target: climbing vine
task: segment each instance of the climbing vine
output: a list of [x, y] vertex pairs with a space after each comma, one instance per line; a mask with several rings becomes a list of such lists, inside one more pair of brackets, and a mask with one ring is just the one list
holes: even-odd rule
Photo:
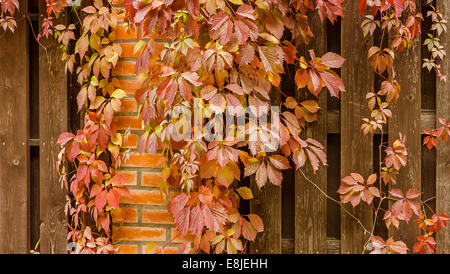
[[[168, 185], [180, 187], [182, 193], [170, 199], [169, 208], [180, 236], [191, 235], [193, 241], [180, 245], [179, 252], [234, 253], [245, 252], [247, 241], [253, 241], [264, 228], [262, 219], [255, 214], [241, 214], [240, 201], [254, 198], [251, 188], [238, 184], [251, 175], [259, 190], [268, 183], [280, 186], [283, 179], [282, 170], [294, 167], [299, 170], [309, 164], [315, 172], [327, 162], [324, 146], [314, 139], [303, 139], [300, 133], [312, 122], [316, 121], [320, 107], [316, 100], [298, 101], [281, 90], [280, 84], [286, 63], [297, 67], [294, 78], [297, 88], [302, 92], [317, 96], [326, 90], [335, 98], [345, 91], [344, 84], [335, 70], [343, 66], [346, 60], [332, 51], [318, 57], [312, 48], [306, 55], [297, 51], [301, 44], [308, 45], [313, 36], [307, 17], [316, 12], [321, 20], [333, 23], [344, 16], [342, 6], [344, 0], [157, 0], [123, 0], [123, 11], [109, 1], [93, 0], [81, 7], [72, 1], [46, 0], [47, 14], [37, 39], [53, 37], [58, 41], [67, 71], [76, 75], [79, 88], [77, 99], [78, 111], [84, 113], [84, 126], [75, 133], [62, 133], [58, 140], [61, 147], [57, 165], [63, 187], [67, 190], [68, 239], [76, 244], [77, 253], [114, 253], [111, 238], [111, 217], [119, 207], [119, 197], [129, 193], [122, 185], [124, 179], [114, 171], [128, 158], [119, 150], [127, 136], [118, 132], [112, 122], [114, 113], [121, 110], [121, 99], [126, 95], [111, 72], [121, 55], [121, 47], [114, 43], [118, 16], [124, 15], [129, 28], [135, 28], [138, 34], [136, 72], [142, 86], [135, 94], [143, 124], [143, 133], [138, 143], [139, 152], [162, 153], [168, 162], [162, 172], [161, 193], [168, 197]], [[377, 217], [383, 209], [386, 226], [399, 227], [400, 221], [409, 222], [414, 214], [422, 232], [412, 250], [419, 253], [433, 253], [435, 249], [434, 235], [447, 225], [448, 216], [442, 213], [426, 216], [427, 201], [420, 201], [421, 192], [412, 188], [405, 192], [393, 187], [384, 193], [382, 185], [395, 185], [398, 171], [407, 164], [407, 151], [403, 134], [389, 146], [383, 140], [383, 129], [392, 115], [390, 107], [399, 100], [401, 88], [395, 77], [394, 60], [398, 54], [409, 49], [421, 31], [420, 26], [423, 17], [413, 0], [360, 0], [360, 12], [366, 15], [361, 27], [365, 36], [373, 36], [376, 31], [381, 32], [381, 44], [368, 49], [368, 60], [374, 74], [383, 79], [380, 90], [366, 94], [371, 117], [364, 119], [361, 129], [363, 135], [381, 132], [380, 158], [384, 149], [386, 156], [380, 164], [379, 176], [375, 173], [366, 178], [355, 172], [343, 178], [338, 192], [341, 198], [340, 205], [351, 203], [354, 207], [363, 202], [373, 206], [375, 217], [372, 227], [363, 227], [369, 238], [363, 250], [371, 249], [371, 253], [406, 253], [409, 249], [403, 242], [390, 238], [385, 240], [374, 234]], [[446, 52], [439, 43], [439, 36], [448, 29], [441, 12], [428, 0], [431, 11], [427, 14], [433, 23], [425, 43], [431, 56], [423, 60], [423, 67], [434, 71], [440, 80], [447, 80], [439, 69]], [[0, 0], [0, 26], [4, 32], [13, 31], [17, 25], [13, 15], [19, 7], [18, 0]], [[441, 128], [427, 131], [424, 141], [429, 149], [438, 144], [438, 137], [447, 142], [450, 126], [446, 119], [440, 118]], [[78, 20], [70, 25], [56, 24], [55, 19], [68, 7]], [[224, 125], [223, 113], [233, 116], [231, 124]], [[393, 202], [386, 211], [380, 206], [385, 199]], [[152, 242], [147, 248], [149, 253], [155, 252], [157, 246]]]
[[[399, 229], [400, 221], [409, 222], [414, 215], [418, 218], [415, 220], [423, 234], [417, 237], [417, 241], [411, 249], [417, 253], [434, 253], [436, 248], [435, 234], [447, 225], [448, 216], [440, 212], [427, 217], [427, 210], [433, 211], [426, 201], [421, 200], [421, 191], [410, 188], [404, 194], [401, 189], [395, 187], [399, 170], [407, 165], [407, 152], [404, 136], [399, 132], [399, 138], [390, 145], [386, 145], [383, 140], [383, 130], [387, 124], [388, 119], [392, 117], [390, 106], [398, 101], [402, 89], [396, 79], [394, 63], [395, 56], [411, 47], [415, 39], [421, 33], [420, 24], [423, 18], [416, 5], [416, 1], [411, 0], [383, 1], [371, 1], [361, 0], [360, 8], [363, 14], [369, 6], [369, 12], [361, 26], [365, 36], [372, 35], [378, 29], [382, 33], [380, 47], [374, 46], [368, 50], [368, 60], [375, 74], [383, 79], [379, 92], [368, 92], [366, 97], [370, 111], [370, 118], [364, 118], [361, 128], [364, 135], [380, 132], [380, 143], [379, 152], [380, 164], [378, 172], [379, 176], [375, 173], [364, 179], [359, 173], [352, 173], [342, 179], [342, 183], [338, 191], [342, 203], [351, 203], [353, 207], [357, 206], [362, 200], [373, 207], [374, 215], [373, 223], [370, 228], [363, 228], [370, 236], [362, 251], [369, 250], [373, 253], [406, 253], [410, 248], [404, 242], [390, 238], [386, 240], [374, 234], [376, 224], [379, 215], [384, 210], [383, 219], [388, 229], [393, 226]], [[424, 66], [429, 69], [434, 68], [438, 77], [442, 81], [446, 81], [446, 76], [441, 74], [439, 65], [435, 63], [436, 59], [442, 60], [445, 53], [437, 38], [433, 40], [433, 35], [428, 34], [429, 38], [424, 43], [432, 55], [432, 59], [424, 59]], [[431, 16], [433, 23], [431, 30], [436, 32], [437, 37], [446, 30], [446, 22], [443, 18], [441, 12], [434, 7], [431, 0], [427, 0], [426, 5], [430, 6], [432, 11], [428, 12], [427, 16]], [[440, 129], [432, 131], [426, 129], [424, 142], [429, 148], [437, 144], [436, 137], [441, 137], [447, 143], [448, 127], [446, 120], [439, 118], [443, 125]], [[382, 208], [382, 202], [389, 199], [391, 207], [386, 210]], [[390, 43], [382, 44], [388, 37], [392, 38]], [[388, 187], [388, 191], [384, 192], [383, 184]], [[381, 162], [383, 150], [386, 156]]]
[[[292, 162], [298, 170], [308, 161], [314, 171], [327, 164], [323, 146], [314, 139], [303, 140], [299, 134], [309, 123], [315, 120], [320, 107], [315, 100], [299, 102], [283, 93], [279, 86], [284, 64], [297, 64], [295, 83], [299, 89], [317, 96], [325, 86], [333, 97], [346, 90], [340, 78], [333, 70], [342, 66], [345, 60], [336, 53], [328, 53], [320, 58], [311, 49], [308, 56], [300, 56], [296, 50], [300, 44], [308, 44], [313, 36], [306, 17], [312, 12], [318, 12], [320, 18], [334, 22], [342, 15], [342, 1], [164, 1], [155, 2], [124, 0], [128, 23], [138, 28], [141, 38], [145, 37], [151, 41], [141, 40], [136, 47], [141, 53], [135, 69], [145, 83], [135, 96], [142, 107], [140, 113], [143, 120], [145, 133], [139, 143], [140, 150], [155, 153], [158, 146], [170, 162], [163, 174], [162, 190], [167, 190], [167, 184], [180, 186], [184, 192], [172, 199], [170, 209], [180, 235], [194, 234], [194, 252], [236, 253], [243, 250], [241, 239], [252, 241], [263, 226], [260, 218], [255, 215], [241, 215], [238, 210], [240, 199], [248, 199], [253, 197], [250, 188], [234, 186], [232, 181], [239, 181], [245, 176], [255, 175], [255, 182], [260, 189], [268, 182], [280, 186], [282, 181], [282, 170], [290, 168]], [[365, 36], [373, 35], [378, 27], [381, 31], [381, 45], [369, 49], [368, 60], [376, 75], [384, 79], [380, 91], [367, 93], [370, 117], [364, 120], [361, 129], [365, 134], [381, 131], [392, 114], [389, 106], [399, 99], [401, 88], [395, 77], [394, 60], [396, 55], [410, 47], [420, 32], [421, 13], [416, 11], [415, 1], [405, 0], [370, 1], [360, 0], [360, 13], [369, 12], [361, 26]], [[398, 170], [406, 164], [407, 152], [402, 134], [390, 147], [381, 146], [379, 154], [385, 147], [386, 157], [380, 168], [380, 177], [373, 173], [366, 181], [357, 172], [345, 177], [338, 191], [341, 195], [341, 204], [351, 202], [354, 207], [362, 200], [374, 206], [375, 217], [379, 214], [383, 199], [396, 200], [385, 214], [386, 225], [398, 227], [399, 220], [410, 221], [413, 211], [419, 218], [419, 226], [425, 231], [414, 247], [414, 252], [434, 252], [433, 235], [445, 226], [448, 218], [445, 214], [434, 214], [430, 219], [425, 216], [425, 202], [414, 201], [422, 194], [413, 188], [404, 194], [398, 189], [382, 192], [381, 184], [395, 183]], [[175, 124], [184, 117], [179, 115], [171, 119], [171, 110], [183, 105], [193, 112], [196, 97], [202, 100], [202, 113], [215, 113], [205, 119], [210, 122], [227, 110], [227, 106], [240, 107], [264, 106], [268, 113], [273, 110], [272, 94], [284, 95], [279, 130], [279, 152], [266, 153], [267, 143], [259, 138], [251, 139], [249, 133], [244, 141], [228, 141], [222, 135], [209, 143], [197, 137], [183, 144], [180, 152], [173, 152], [170, 134]], [[371, 236], [364, 249], [372, 242], [373, 253], [405, 253], [408, 249], [404, 243], [391, 238], [386, 241], [374, 235], [375, 220], [371, 229], [364, 228]], [[446, 30], [444, 18], [434, 8], [432, 29], [439, 34]], [[434, 61], [438, 56], [441, 60], [445, 54], [439, 45], [430, 48]], [[254, 130], [272, 135], [268, 125]], [[445, 80], [437, 65], [427, 65], [433, 67], [441, 80]], [[190, 244], [180, 247], [180, 252], [189, 252]], [[244, 127], [251, 128], [253, 122], [249, 119]], [[380, 187], [373, 186], [377, 180]], [[378, 198], [376, 207], [374, 198]]]

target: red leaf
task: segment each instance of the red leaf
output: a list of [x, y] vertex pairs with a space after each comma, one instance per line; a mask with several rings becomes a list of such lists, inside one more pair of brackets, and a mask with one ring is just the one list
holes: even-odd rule
[[280, 169], [284, 170], [289, 168], [290, 167], [288, 159], [280, 155], [272, 155], [268, 157], [270, 161], [277, 169]]
[[257, 233], [254, 228], [250, 226], [249, 222], [245, 220], [243, 220], [242, 227], [242, 234], [245, 239], [252, 241], [254, 241], [256, 237]]
[[199, 206], [197, 206], [193, 208], [190, 213], [189, 226], [189, 230], [194, 234], [198, 236], [200, 236], [203, 229], [204, 224], [204, 220], [203, 211]]
[[201, 85], [203, 83], [198, 80], [199, 78], [198, 74], [195, 72], [185, 72], [183, 73], [182, 74], [183, 78], [184, 78], [188, 81], [193, 85], [197, 87]]
[[266, 166], [264, 162], [261, 162], [256, 172], [256, 178], [255, 176], [256, 183], [260, 190], [266, 183], [267, 181], [267, 171]]
[[110, 125], [113, 119], [114, 113], [114, 111], [112, 107], [111, 103], [107, 103], [109, 104], [106, 104], [104, 109], [103, 110], [105, 120], [108, 125]]
[[394, 197], [399, 198], [404, 198], [403, 193], [400, 189], [393, 189], [388, 192]]
[[334, 97], [339, 97], [339, 91], [345, 91], [345, 87], [341, 79], [336, 75], [330, 72], [326, 71], [321, 73], [320, 74], [320, 75], [323, 81], [327, 87], [331, 96]]
[[185, 206], [188, 200], [189, 200], [189, 196], [188, 196], [184, 193], [182, 193], [174, 197], [170, 203], [170, 209], [173, 216], [174, 216], [178, 215]]
[[204, 221], [207, 228], [214, 231], [219, 232], [219, 227], [215, 220], [215, 219], [208, 205], [204, 204], [203, 205], [202, 207], [203, 211]]
[[111, 189], [108, 193], [108, 202], [111, 207], [115, 208], [119, 208], [119, 196], [120, 196], [117, 190], [113, 189]]
[[329, 52], [322, 56], [320, 63], [329, 67], [334, 68], [339, 68], [344, 64], [345, 60], [346, 59], [337, 54], [332, 52]]
[[192, 93], [191, 88], [187, 82], [183, 79], [180, 79], [179, 82], [179, 89], [182, 96], [186, 101], [190, 102], [192, 97]]
[[187, 234], [189, 229], [190, 209], [189, 207], [185, 207], [187, 208], [183, 208], [177, 215], [174, 215], [174, 219], [177, 231], [182, 237], [186, 235]]
[[390, 4], [394, 6], [395, 13], [396, 17], [400, 17], [405, 7], [404, 5], [405, 1], [406, 0], [388, 0]]
[[250, 214], [246, 216], [249, 218], [249, 219], [252, 225], [255, 229], [256, 231], [260, 232], [264, 231], [264, 227], [262, 219], [257, 215], [255, 214]]
[[177, 250], [178, 252], [178, 254], [188, 254], [190, 252], [191, 248], [191, 243], [189, 242], [185, 242], [187, 243], [184, 243], [178, 246]]
[[237, 9], [236, 14], [249, 19], [254, 20], [256, 19], [256, 13], [252, 6], [248, 5], [242, 5]]
[[366, 8], [367, 4], [366, 1], [368, 0], [360, 0], [360, 13], [363, 14], [365, 13]]
[[421, 196], [422, 192], [419, 191], [415, 189], [409, 189], [406, 193], [406, 198], [409, 199], [413, 199]]
[[281, 186], [282, 181], [283, 179], [282, 172], [279, 170], [275, 168], [270, 164], [267, 164], [267, 176], [271, 183], [277, 186]]
[[76, 137], [75, 136], [75, 135], [69, 132], [65, 132], [67, 133], [62, 133], [58, 138], [57, 143], [63, 145], [67, 144], [66, 143]]
[[86, 102], [87, 96], [87, 91], [86, 87], [83, 87], [79, 92], [77, 96], [78, 113], [80, 111]]
[[102, 211], [104, 207], [106, 204], [107, 198], [107, 194], [108, 194], [107, 190], [104, 190], [98, 194], [95, 199], [96, 206], [99, 211]]

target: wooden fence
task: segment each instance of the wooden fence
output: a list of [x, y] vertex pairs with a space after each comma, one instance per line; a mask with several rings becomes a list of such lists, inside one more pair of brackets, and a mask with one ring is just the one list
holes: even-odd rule
[[[64, 213], [65, 195], [61, 189], [55, 167], [59, 150], [56, 141], [60, 133], [68, 130], [69, 120], [69, 87], [57, 43], [41, 39], [42, 46], [47, 48], [40, 47], [36, 41], [33, 30], [38, 30], [46, 10], [45, 1], [32, 1], [20, 0], [20, 9], [15, 17], [18, 27], [14, 34], [8, 33], [0, 40], [0, 109], [0, 142], [1, 146], [0, 161], [0, 253], [26, 253], [35, 247], [40, 238], [40, 250], [44, 253], [67, 253], [67, 221]], [[60, 20], [68, 20], [64, 14]]]
[[[322, 110], [319, 114], [319, 121], [312, 124], [306, 131], [305, 136], [315, 138], [327, 147], [328, 167], [322, 167], [314, 174], [311, 169], [307, 169], [305, 175], [331, 197], [339, 199], [337, 192], [341, 178], [355, 171], [366, 177], [378, 170], [379, 163], [378, 148], [381, 140], [380, 134], [364, 137], [360, 130], [362, 118], [370, 116], [365, 94], [369, 91], [380, 86], [381, 80], [375, 77], [367, 61], [367, 51], [373, 45], [378, 45], [380, 38], [378, 33], [372, 40], [365, 39], [360, 28], [363, 16], [359, 14], [359, 1], [345, 1], [345, 18], [334, 25], [323, 25], [318, 18], [310, 17], [310, 24], [315, 37], [310, 48], [314, 48], [318, 57], [327, 51], [339, 52], [347, 60], [340, 72], [347, 90], [341, 96], [339, 101], [322, 92], [318, 99]], [[250, 202], [250, 211], [261, 215], [266, 226], [264, 234], [256, 240], [251, 249], [251, 253], [361, 253], [368, 236], [364, 234], [359, 224], [341, 209], [339, 205], [328, 199], [298, 171], [286, 171], [284, 175], [283, 188], [268, 186], [255, 195], [255, 199]], [[435, 128], [439, 117], [449, 117], [449, 99], [450, 83], [437, 80], [433, 74], [421, 68], [421, 56], [429, 56], [418, 41], [406, 52], [396, 57], [395, 66], [398, 80], [402, 88], [401, 96], [398, 102], [393, 108], [393, 117], [384, 133], [384, 141], [393, 142], [401, 131], [406, 137], [406, 144], [408, 151], [408, 165], [399, 172], [397, 187], [404, 191], [412, 187], [423, 191], [423, 200], [431, 199], [431, 209], [449, 214], [450, 210], [449, 146], [441, 144], [437, 150], [428, 151], [422, 144], [422, 130]], [[374, 232], [384, 237], [393, 236], [404, 241], [411, 248], [420, 232], [416, 223], [412, 221], [400, 227], [400, 236], [395, 228], [387, 232], [381, 217]], [[356, 208], [346, 207], [351, 213], [359, 218], [366, 227], [370, 227], [373, 218], [372, 209], [365, 205]], [[443, 230], [437, 239], [439, 249], [450, 252], [450, 230]], [[285, 79], [282, 83], [284, 91], [290, 91], [290, 96], [303, 96], [296, 90], [292, 80]], [[449, 18], [450, 8], [449, 0], [437, 0], [438, 8], [442, 9], [445, 18]], [[440, 41], [446, 49], [450, 43], [450, 36], [447, 32]], [[450, 74], [448, 62], [444, 61], [442, 69], [444, 74]], [[430, 28], [428, 19], [422, 23], [423, 27]], [[426, 33], [422, 33], [421, 41], [425, 41]], [[294, 75], [295, 69], [290, 69], [290, 75]], [[420, 8], [421, 1], [416, 1]], [[423, 9], [424, 17], [427, 10]]]
[[[76, 129], [79, 124], [79, 117], [73, 108], [76, 104], [71, 86], [72, 80], [66, 77], [54, 42], [45, 42], [46, 51], [36, 43], [30, 24], [36, 30], [41, 23], [45, 9], [43, 1], [20, 0], [21, 8], [17, 17], [18, 27], [14, 35], [6, 34], [0, 42], [0, 148], [0, 253], [24, 253], [33, 248], [40, 238], [40, 251], [44, 253], [65, 253], [67, 228], [64, 214], [65, 194], [60, 189], [55, 167], [58, 151], [55, 141], [61, 132]], [[379, 37], [369, 40], [363, 38], [360, 26], [363, 17], [359, 13], [359, 1], [345, 1], [345, 19], [333, 25], [321, 23], [317, 18], [311, 17], [310, 23], [315, 36], [311, 45], [319, 56], [328, 51], [338, 52], [348, 60], [340, 72], [347, 90], [338, 101], [322, 92], [318, 99], [322, 109], [319, 114], [319, 121], [312, 124], [304, 134], [318, 140], [327, 147], [328, 165], [314, 174], [310, 168], [305, 170], [307, 177], [336, 200], [341, 177], [355, 171], [367, 176], [378, 169], [378, 147], [381, 139], [379, 135], [363, 137], [359, 129], [363, 118], [369, 115], [365, 94], [379, 85], [380, 79], [374, 78], [367, 61], [367, 50]], [[269, 185], [255, 192], [255, 199], [245, 206], [247, 210], [262, 215], [266, 229], [251, 246], [251, 253], [360, 253], [367, 237], [356, 222], [306, 180], [298, 170], [285, 171], [282, 188]], [[394, 141], [400, 132], [405, 133], [408, 152], [408, 165], [400, 171], [397, 187], [403, 190], [412, 187], [422, 190], [424, 199], [431, 199], [432, 209], [450, 214], [449, 145], [441, 145], [435, 150], [428, 151], [422, 144], [421, 131], [436, 127], [437, 117], [450, 118], [448, 107], [450, 84], [437, 80], [435, 76], [421, 69], [421, 56], [425, 53], [418, 42], [405, 54], [398, 55], [395, 62], [397, 77], [402, 88], [401, 98], [393, 110], [393, 116], [384, 135], [384, 141]], [[412, 222], [402, 228], [402, 234], [396, 236], [411, 246], [419, 232], [416, 224]], [[346, 208], [368, 225], [373, 217], [369, 206]], [[295, 68], [287, 67], [288, 72], [282, 84], [283, 90], [298, 98], [305, 95], [296, 92], [291, 78]], [[450, 229], [441, 232], [437, 240], [440, 249], [450, 251]], [[445, 17], [449, 19], [450, 3], [446, 0], [437, 0], [438, 6], [444, 10]], [[387, 231], [382, 224], [376, 227], [376, 232], [383, 236], [394, 235], [395, 231]], [[446, 49], [450, 48], [450, 35], [446, 33], [440, 42]], [[442, 73], [450, 75], [449, 62], [443, 61]], [[72, 20], [63, 16], [60, 20]]]

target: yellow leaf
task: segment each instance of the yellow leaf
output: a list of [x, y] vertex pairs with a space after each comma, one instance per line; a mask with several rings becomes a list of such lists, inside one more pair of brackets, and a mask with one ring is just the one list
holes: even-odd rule
[[313, 100], [307, 100], [300, 103], [305, 109], [312, 113], [316, 113], [320, 108], [317, 102]]
[[290, 96], [288, 97], [287, 97], [284, 103], [285, 106], [290, 109], [294, 109], [297, 105], [297, 101], [292, 97]]
[[244, 200], [248, 200], [253, 198], [253, 195], [251, 189], [247, 187], [241, 187], [237, 189], [236, 190], [239, 194]]
[[226, 233], [227, 237], [228, 237], [232, 236], [235, 232], [236, 231], [232, 228], [230, 229], [228, 229]]

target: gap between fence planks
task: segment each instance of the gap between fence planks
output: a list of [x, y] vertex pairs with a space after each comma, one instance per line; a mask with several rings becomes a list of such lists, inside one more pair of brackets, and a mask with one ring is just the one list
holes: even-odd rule
[[[341, 77], [347, 90], [341, 94], [341, 177], [347, 176], [352, 172], [360, 173], [363, 177], [367, 178], [372, 172], [373, 139], [372, 135], [363, 136], [360, 130], [362, 118], [369, 116], [370, 112], [365, 98], [365, 94], [373, 89], [374, 78], [374, 74], [367, 61], [367, 52], [372, 43], [364, 38], [360, 26], [364, 16], [359, 13], [359, 1], [344, 1], [344, 17], [341, 24], [341, 55], [347, 59], [341, 70]], [[364, 234], [364, 230], [353, 218], [348, 215], [341, 209], [341, 253], [361, 253], [368, 236]], [[361, 221], [363, 225], [367, 228], [371, 225], [373, 215], [371, 208], [363, 202], [354, 209], [349, 205], [344, 206]]]
[[[42, 45], [47, 48], [47, 52], [41, 45], [39, 49], [39, 107], [40, 162], [40, 217], [41, 221], [40, 228], [40, 253], [67, 253], [67, 220], [64, 212], [65, 200], [65, 190], [61, 189], [58, 176], [56, 169], [56, 164], [60, 147], [56, 143], [59, 135], [68, 130], [68, 92], [67, 77], [65, 71], [65, 63], [61, 61], [61, 55], [62, 53], [56, 40], [49, 36], [49, 39], [41, 39]], [[67, 13], [63, 12], [55, 24], [65, 24], [68, 22]], [[46, 10], [46, 3], [40, 0], [39, 7], [39, 14], [45, 14]], [[42, 24], [43, 17], [40, 17], [39, 26]]]
[[[440, 142], [436, 151], [436, 209], [438, 213], [450, 214], [450, 161], [449, 156], [450, 152], [449, 145], [442, 142]], [[436, 92], [436, 118], [450, 119], [450, 113], [448, 104], [450, 100], [449, 91], [450, 93], [450, 79], [444, 82], [437, 79]], [[438, 253], [450, 253], [450, 228], [448, 227], [438, 233], [437, 238]], [[448, 20], [450, 17], [450, 2], [447, 0], [437, 0], [437, 8], [441, 10], [444, 18]], [[447, 51], [450, 47], [450, 29], [441, 35], [441, 44]], [[442, 63], [441, 72], [449, 77], [450, 77], [450, 64], [447, 56]], [[437, 121], [437, 126], [441, 126]]]
[[0, 40], [0, 58], [1, 62], [0, 69], [0, 93], [3, 97], [0, 101], [0, 211], [0, 253], [27, 253], [29, 249], [29, 222], [28, 215], [29, 199], [28, 172], [29, 164], [28, 137], [29, 132], [28, 121], [28, 103], [29, 77], [28, 66], [29, 62], [28, 49], [28, 23], [23, 15], [27, 8], [27, 0], [20, 0], [20, 10], [16, 11], [15, 17], [17, 22], [15, 33], [7, 32]]
[[[295, 229], [295, 253], [327, 253], [327, 198], [313, 185], [307, 181], [298, 169], [295, 174], [295, 221], [294, 225]], [[299, 102], [304, 100], [311, 99], [316, 100], [321, 108], [318, 114], [318, 119], [319, 120], [307, 125], [306, 129], [302, 134], [302, 139], [312, 138], [318, 141], [327, 148], [327, 89], [323, 89], [317, 98], [304, 89], [296, 91], [296, 98]], [[301, 56], [309, 57], [308, 49], [314, 49], [316, 56], [320, 57], [326, 53], [327, 49], [327, 38], [326, 23], [321, 21], [317, 13], [313, 13], [308, 19], [311, 30], [315, 36], [311, 40], [310, 44], [303, 46], [303, 44], [299, 50]], [[327, 170], [326, 166], [320, 166], [319, 170], [314, 173], [308, 162], [302, 169], [307, 177], [317, 184], [322, 190], [326, 191], [327, 187]]]

